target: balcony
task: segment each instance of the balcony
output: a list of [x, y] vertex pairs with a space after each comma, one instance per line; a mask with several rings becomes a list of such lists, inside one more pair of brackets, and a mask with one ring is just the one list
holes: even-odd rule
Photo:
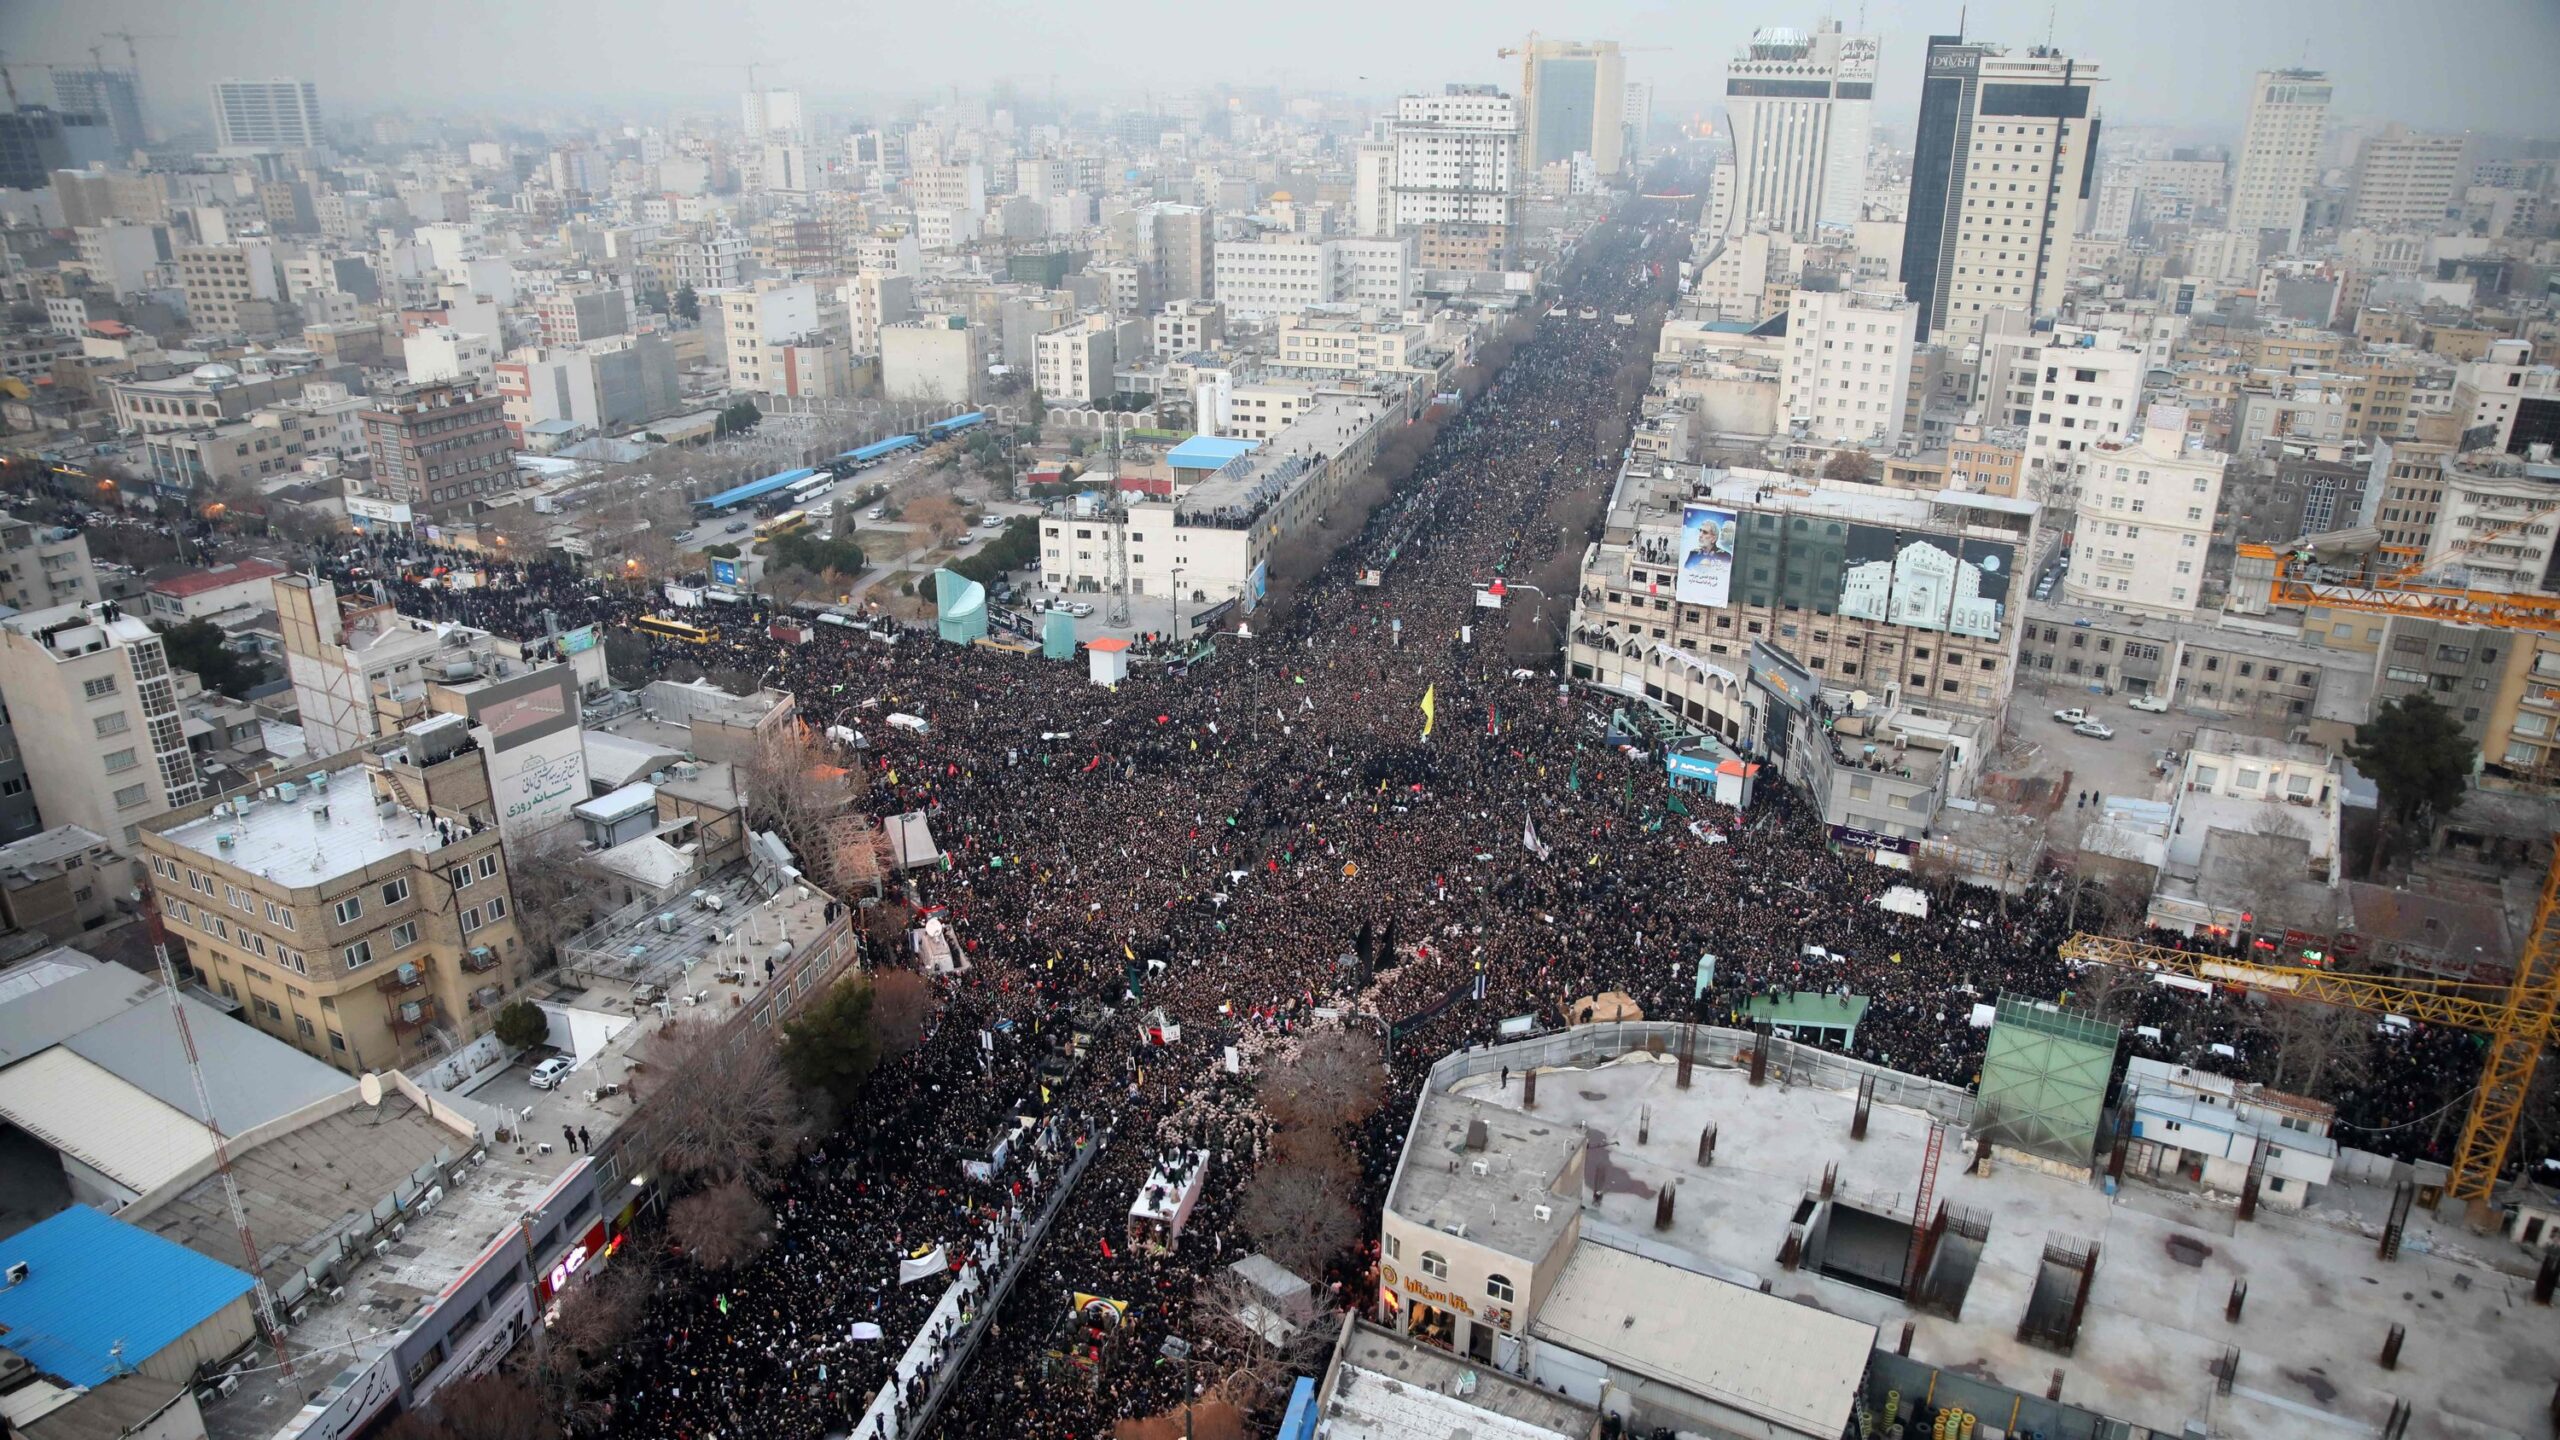
[[391, 1006], [387, 1017], [389, 1025], [394, 1034], [405, 1039], [435, 1023], [437, 1018], [437, 1007], [433, 996], [421, 996], [415, 999], [403, 1000]]
[[376, 990], [387, 996], [404, 996], [424, 988], [427, 981], [427, 966], [422, 962], [403, 962], [377, 978], [374, 983]]
[[466, 971], [477, 973], [496, 969], [500, 962], [499, 957], [490, 946], [480, 945], [471, 947], [463, 958], [462, 965]]

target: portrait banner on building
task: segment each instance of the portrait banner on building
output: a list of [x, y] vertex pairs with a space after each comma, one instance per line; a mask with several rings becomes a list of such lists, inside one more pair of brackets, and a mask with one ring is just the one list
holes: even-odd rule
[[1680, 548], [1681, 560], [1675, 588], [1675, 597], [1681, 604], [1723, 607], [1730, 603], [1736, 518], [1734, 512], [1691, 502], [1683, 507]]

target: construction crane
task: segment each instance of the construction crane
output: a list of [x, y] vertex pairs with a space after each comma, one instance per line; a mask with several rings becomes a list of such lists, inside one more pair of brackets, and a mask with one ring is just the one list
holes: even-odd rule
[[2260, 963], [2089, 934], [2074, 934], [2059, 947], [2063, 959], [2115, 966], [2142, 973], [2271, 992], [2380, 1015], [2393, 1014], [2482, 1033], [2489, 1041], [2478, 1086], [2450, 1170], [2447, 1193], [2467, 1203], [2474, 1224], [2485, 1224], [2491, 1210], [2497, 1178], [2513, 1140], [2543, 1048], [2549, 1042], [2560, 1007], [2560, 862], [2545, 878], [2529, 940], [2509, 986], [2497, 987], [2356, 974], [2319, 967]]
[[[2528, 938], [2510, 983], [2505, 988], [2347, 973], [2323, 967], [2262, 964], [2085, 934], [2075, 935], [2061, 946], [2063, 958], [2294, 996], [2375, 1014], [2395, 1014], [2481, 1033], [2489, 1039], [2482, 1074], [2451, 1167], [2447, 1193], [2467, 1203], [2473, 1224], [2487, 1223], [2499, 1174], [2515, 1136], [2534, 1074], [2560, 1014], [2560, 848], [2544, 880]], [[2238, 546], [2235, 581], [2263, 578], [2270, 608], [2310, 607], [2453, 622], [2491, 629], [2560, 633], [2560, 596], [2479, 589], [2428, 578], [2430, 573], [2524, 526], [2550, 518], [2560, 507], [2540, 508], [2479, 532], [2431, 560], [2375, 543], [2371, 532], [2333, 532], [2281, 548], [2255, 543]], [[2341, 575], [2331, 559], [2361, 553], [2360, 574]]]
[[158, 41], [178, 38], [167, 34], [138, 34], [128, 31], [102, 32], [102, 38], [122, 40], [128, 53], [129, 67], [139, 81], [139, 60], [137, 42], [144, 40]]
[[257, 1321], [276, 1353], [279, 1372], [288, 1380], [294, 1379], [294, 1366], [274, 1296], [265, 1278], [263, 1264], [230, 1163], [227, 1138], [216, 1120], [197, 1045], [192, 1034], [167, 941], [156, 910], [149, 917], [154, 934], [154, 949], [205, 1129], [212, 1145], [216, 1166], [247, 1269], [253, 1281], [253, 1303]]

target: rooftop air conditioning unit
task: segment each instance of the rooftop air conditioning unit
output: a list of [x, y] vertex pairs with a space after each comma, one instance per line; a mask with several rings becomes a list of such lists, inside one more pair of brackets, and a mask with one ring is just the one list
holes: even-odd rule
[[1533, 1207], [1533, 1214], [1537, 1220], [1543, 1222], [1551, 1220], [1553, 1215], [1553, 1206], [1541, 1203]]
[[1472, 1162], [1473, 1172], [1479, 1176], [1489, 1176], [1489, 1162], [1482, 1160]]
[[677, 928], [675, 915], [671, 912], [660, 912], [655, 918], [655, 927], [659, 933], [672, 935]]

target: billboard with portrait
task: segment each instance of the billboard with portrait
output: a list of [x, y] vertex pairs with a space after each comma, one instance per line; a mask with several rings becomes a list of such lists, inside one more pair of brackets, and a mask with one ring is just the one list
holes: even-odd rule
[[1924, 532], [1908, 533], [1855, 524], [1849, 528], [1837, 612], [1842, 616], [1986, 639], [1998, 639], [2016, 553], [2011, 545]]
[[1676, 599], [1682, 604], [1723, 607], [1730, 603], [1736, 527], [1735, 512], [1693, 502], [1683, 506], [1680, 546], [1681, 561], [1675, 588]]

